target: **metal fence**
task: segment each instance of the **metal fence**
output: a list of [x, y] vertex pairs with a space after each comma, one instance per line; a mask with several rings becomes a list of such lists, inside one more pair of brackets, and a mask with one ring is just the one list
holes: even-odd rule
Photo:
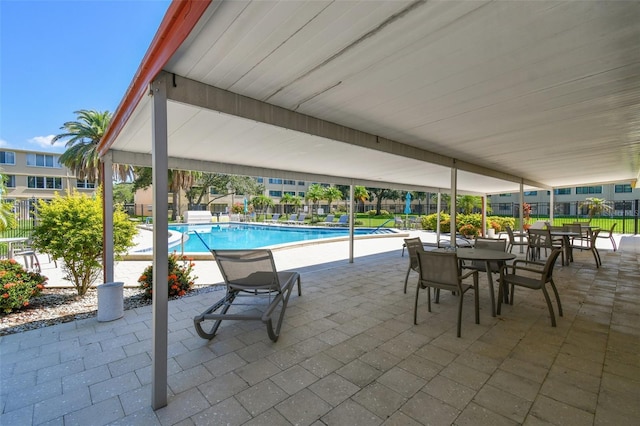
[[[15, 201], [12, 209], [17, 221], [17, 228], [7, 229], [1, 233], [0, 238], [30, 238], [32, 231], [35, 226], [35, 216], [34, 214], [36, 201], [28, 199]], [[0, 258], [8, 258], [8, 244], [0, 242]]]

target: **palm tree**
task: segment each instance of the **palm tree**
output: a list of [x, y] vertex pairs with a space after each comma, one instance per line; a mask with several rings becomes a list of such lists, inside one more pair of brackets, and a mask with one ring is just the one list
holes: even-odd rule
[[328, 210], [327, 214], [331, 212], [331, 205], [334, 200], [341, 200], [342, 198], [342, 193], [337, 187], [333, 186], [325, 188], [324, 189], [324, 199], [327, 200], [328, 204]]
[[[93, 182], [99, 182], [101, 178], [100, 160], [97, 148], [111, 121], [112, 115], [109, 111], [82, 110], [73, 112], [77, 115], [77, 121], [66, 122], [61, 128], [65, 132], [55, 136], [51, 141], [52, 145], [61, 140], [68, 139], [65, 145], [67, 149], [60, 157], [60, 162], [75, 173], [78, 179], [86, 179]], [[113, 164], [113, 175], [118, 179], [124, 181], [132, 176], [132, 167], [124, 164]]]
[[471, 214], [476, 207], [481, 208], [482, 206], [482, 202], [481, 197], [477, 196], [467, 195], [462, 195], [457, 197], [457, 207], [465, 214]]
[[600, 215], [606, 211], [611, 211], [612, 207], [609, 205], [605, 199], [601, 199], [594, 197], [587, 197], [584, 202], [580, 203], [580, 208], [586, 207], [588, 210], [588, 214], [589, 218], [593, 218], [596, 215]]
[[275, 206], [272, 199], [266, 195], [260, 194], [251, 199], [251, 203], [254, 207], [257, 210], [258, 214], [265, 214], [267, 208]]
[[285, 206], [290, 205], [294, 205], [297, 203], [301, 203], [300, 197], [292, 195], [288, 193], [285, 193], [280, 199], [280, 203], [282, 207], [282, 214], [285, 214]]
[[169, 174], [168, 178], [169, 184], [169, 191], [172, 192], [172, 201], [173, 205], [172, 214], [172, 220], [176, 220], [177, 216], [181, 215], [180, 200], [180, 189], [189, 190], [194, 185], [201, 175], [201, 172], [178, 170], [169, 170]]
[[361, 186], [355, 186], [354, 189], [354, 201], [358, 201], [363, 204], [363, 210], [364, 208], [364, 202], [369, 199], [369, 193], [366, 188], [367, 187]]
[[309, 187], [305, 195], [305, 199], [312, 202], [311, 206], [312, 218], [313, 221], [313, 214], [314, 208], [313, 210], [314, 205], [319, 201], [324, 199], [325, 189], [321, 185], [317, 184], [313, 184], [309, 186]]

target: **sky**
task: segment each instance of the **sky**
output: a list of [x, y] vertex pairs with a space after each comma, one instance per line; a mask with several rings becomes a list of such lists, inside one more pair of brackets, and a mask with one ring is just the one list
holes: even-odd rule
[[170, 4], [170, 0], [84, 0], [62, 1], [0, 0], [0, 147], [55, 152], [65, 152], [64, 142], [52, 147], [50, 141], [54, 135], [62, 133], [61, 128], [65, 122], [77, 120], [75, 112], [82, 109], [115, 112], [142, 60]]

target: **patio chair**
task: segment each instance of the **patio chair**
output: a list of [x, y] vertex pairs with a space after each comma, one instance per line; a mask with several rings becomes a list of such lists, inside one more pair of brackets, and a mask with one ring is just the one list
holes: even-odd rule
[[589, 251], [591, 252], [594, 258], [597, 268], [599, 268], [602, 264], [600, 256], [598, 251], [596, 247], [596, 241], [600, 231], [599, 229], [593, 230], [590, 228], [586, 228], [586, 237], [579, 239], [579, 244], [572, 243], [571, 248], [572, 250]]
[[[492, 312], [495, 312], [495, 305], [493, 281], [488, 274], [499, 273], [506, 263], [503, 261], [498, 261], [490, 262], [490, 267], [488, 272], [487, 269], [487, 263], [484, 261], [472, 260], [474, 261], [462, 261], [462, 268], [464, 269], [475, 270], [481, 272], [486, 272], [488, 275], [488, 281], [492, 308]], [[474, 245], [474, 248], [494, 250], [504, 252], [506, 251], [507, 241], [504, 239], [493, 239], [476, 237]]]
[[348, 214], [344, 214], [342, 215], [341, 215], [337, 222], [334, 223], [333, 226], [348, 226], [349, 224], [349, 216]]
[[13, 248], [13, 256], [15, 257], [22, 256], [24, 261], [25, 267], [28, 271], [41, 272], [41, 265], [38, 258], [34, 248], [32, 248], [31, 244], [31, 240], [26, 240], [26, 241], [14, 243]]
[[[414, 324], [417, 324], [417, 316], [418, 298], [420, 289], [426, 289], [433, 288], [437, 290], [443, 289], [455, 292], [459, 297], [457, 324], [457, 337], [461, 337], [461, 322], [463, 301], [464, 293], [471, 289], [474, 289], [475, 307], [475, 323], [479, 324], [478, 274], [478, 271], [474, 270], [462, 275], [460, 270], [458, 258], [455, 252], [417, 251], [419, 274], [419, 282], [416, 291], [416, 295], [414, 307]], [[473, 276], [473, 285], [463, 284], [462, 280]], [[431, 296], [430, 291], [427, 291], [428, 305], [428, 311], [431, 312]]]
[[[563, 249], [565, 244], [564, 237], [555, 238], [553, 237], [550, 229], [528, 229], [528, 245], [526, 258], [531, 261], [539, 261], [541, 258], [543, 249], [545, 257], [547, 256], [549, 252], [555, 249]], [[565, 251], [561, 251], [563, 265], [565, 262]]]
[[[296, 282], [298, 289], [298, 295], [301, 295], [300, 275], [296, 272], [277, 272], [272, 253], [269, 249], [255, 249], [253, 250], [211, 250], [223, 276], [226, 286], [226, 292], [225, 296], [201, 314], [194, 318], [194, 325], [199, 336], [209, 340], [214, 338], [222, 320], [259, 320], [266, 324], [268, 336], [274, 342], [278, 340], [289, 297]], [[208, 330], [204, 328], [204, 322], [213, 321], [213, 325]], [[228, 313], [231, 307], [245, 307], [233, 313]], [[241, 298], [248, 300], [248, 303], [235, 303]], [[260, 305], [259, 300], [267, 301]]]
[[417, 253], [420, 251], [424, 251], [423, 243], [419, 237], [411, 238], [404, 239], [405, 243], [403, 246], [403, 252], [405, 247], [407, 248], [409, 255], [409, 263], [408, 268], [405, 279], [404, 286], [404, 293], [407, 294], [407, 289], [408, 279], [411, 272], [412, 271], [418, 272], [418, 260]]
[[334, 219], [335, 215], [331, 214], [328, 214], [325, 219], [324, 221], [319, 223], [321, 225], [332, 226], [334, 223]]
[[289, 216], [288, 220], [285, 221], [285, 223], [289, 224], [293, 224], [297, 223], [298, 215], [299, 214], [294, 213]]
[[[534, 290], [542, 290], [549, 312], [552, 326], [556, 328], [556, 321], [552, 304], [547, 289], [546, 284], [550, 285], [555, 295], [558, 307], [559, 316], [563, 316], [562, 306], [559, 295], [552, 276], [555, 263], [562, 250], [555, 248], [544, 263], [525, 260], [516, 260], [512, 265], [504, 267], [502, 280], [499, 287], [497, 314], [500, 315], [501, 311], [502, 299], [505, 286], [510, 285], [510, 304], [513, 305], [514, 297], [514, 287], [518, 286], [528, 288]], [[521, 272], [526, 272], [526, 274], [521, 274]]]
[[274, 214], [273, 214], [269, 222], [272, 223], [278, 223], [279, 219], [281, 215], [281, 214], [276, 213]]
[[507, 252], [511, 253], [514, 246], [527, 247], [528, 243], [527, 236], [521, 233], [515, 233], [510, 226], [506, 226], [506, 229], [508, 237]]
[[603, 233], [602, 232], [598, 234], [596, 238], [607, 238], [611, 241], [613, 248], [614, 253], [617, 249], [617, 247], [616, 242], [613, 236], [613, 233], [617, 223], [614, 223], [611, 228]]

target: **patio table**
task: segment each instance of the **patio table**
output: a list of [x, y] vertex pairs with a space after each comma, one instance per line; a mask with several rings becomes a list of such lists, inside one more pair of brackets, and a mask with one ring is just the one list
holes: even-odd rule
[[562, 237], [562, 243], [563, 249], [565, 253], [564, 265], [567, 266], [571, 262], [573, 262], [572, 250], [570, 240], [571, 237], [581, 237], [581, 233], [574, 232], [568, 231], [550, 231], [550, 235], [553, 237]]
[[[479, 261], [484, 261], [486, 264], [486, 268], [490, 292], [490, 296], [492, 311], [492, 316], [496, 317], [496, 311], [495, 300], [491, 267], [491, 262], [504, 262], [515, 259], [516, 255], [508, 252], [486, 249], [461, 247], [459, 248], [443, 248], [437, 249], [437, 251], [444, 252], [448, 252], [455, 251], [459, 260]], [[506, 302], [508, 299], [508, 295], [506, 291], [504, 297]], [[502, 268], [500, 268], [500, 278], [502, 278], [503, 272]]]

